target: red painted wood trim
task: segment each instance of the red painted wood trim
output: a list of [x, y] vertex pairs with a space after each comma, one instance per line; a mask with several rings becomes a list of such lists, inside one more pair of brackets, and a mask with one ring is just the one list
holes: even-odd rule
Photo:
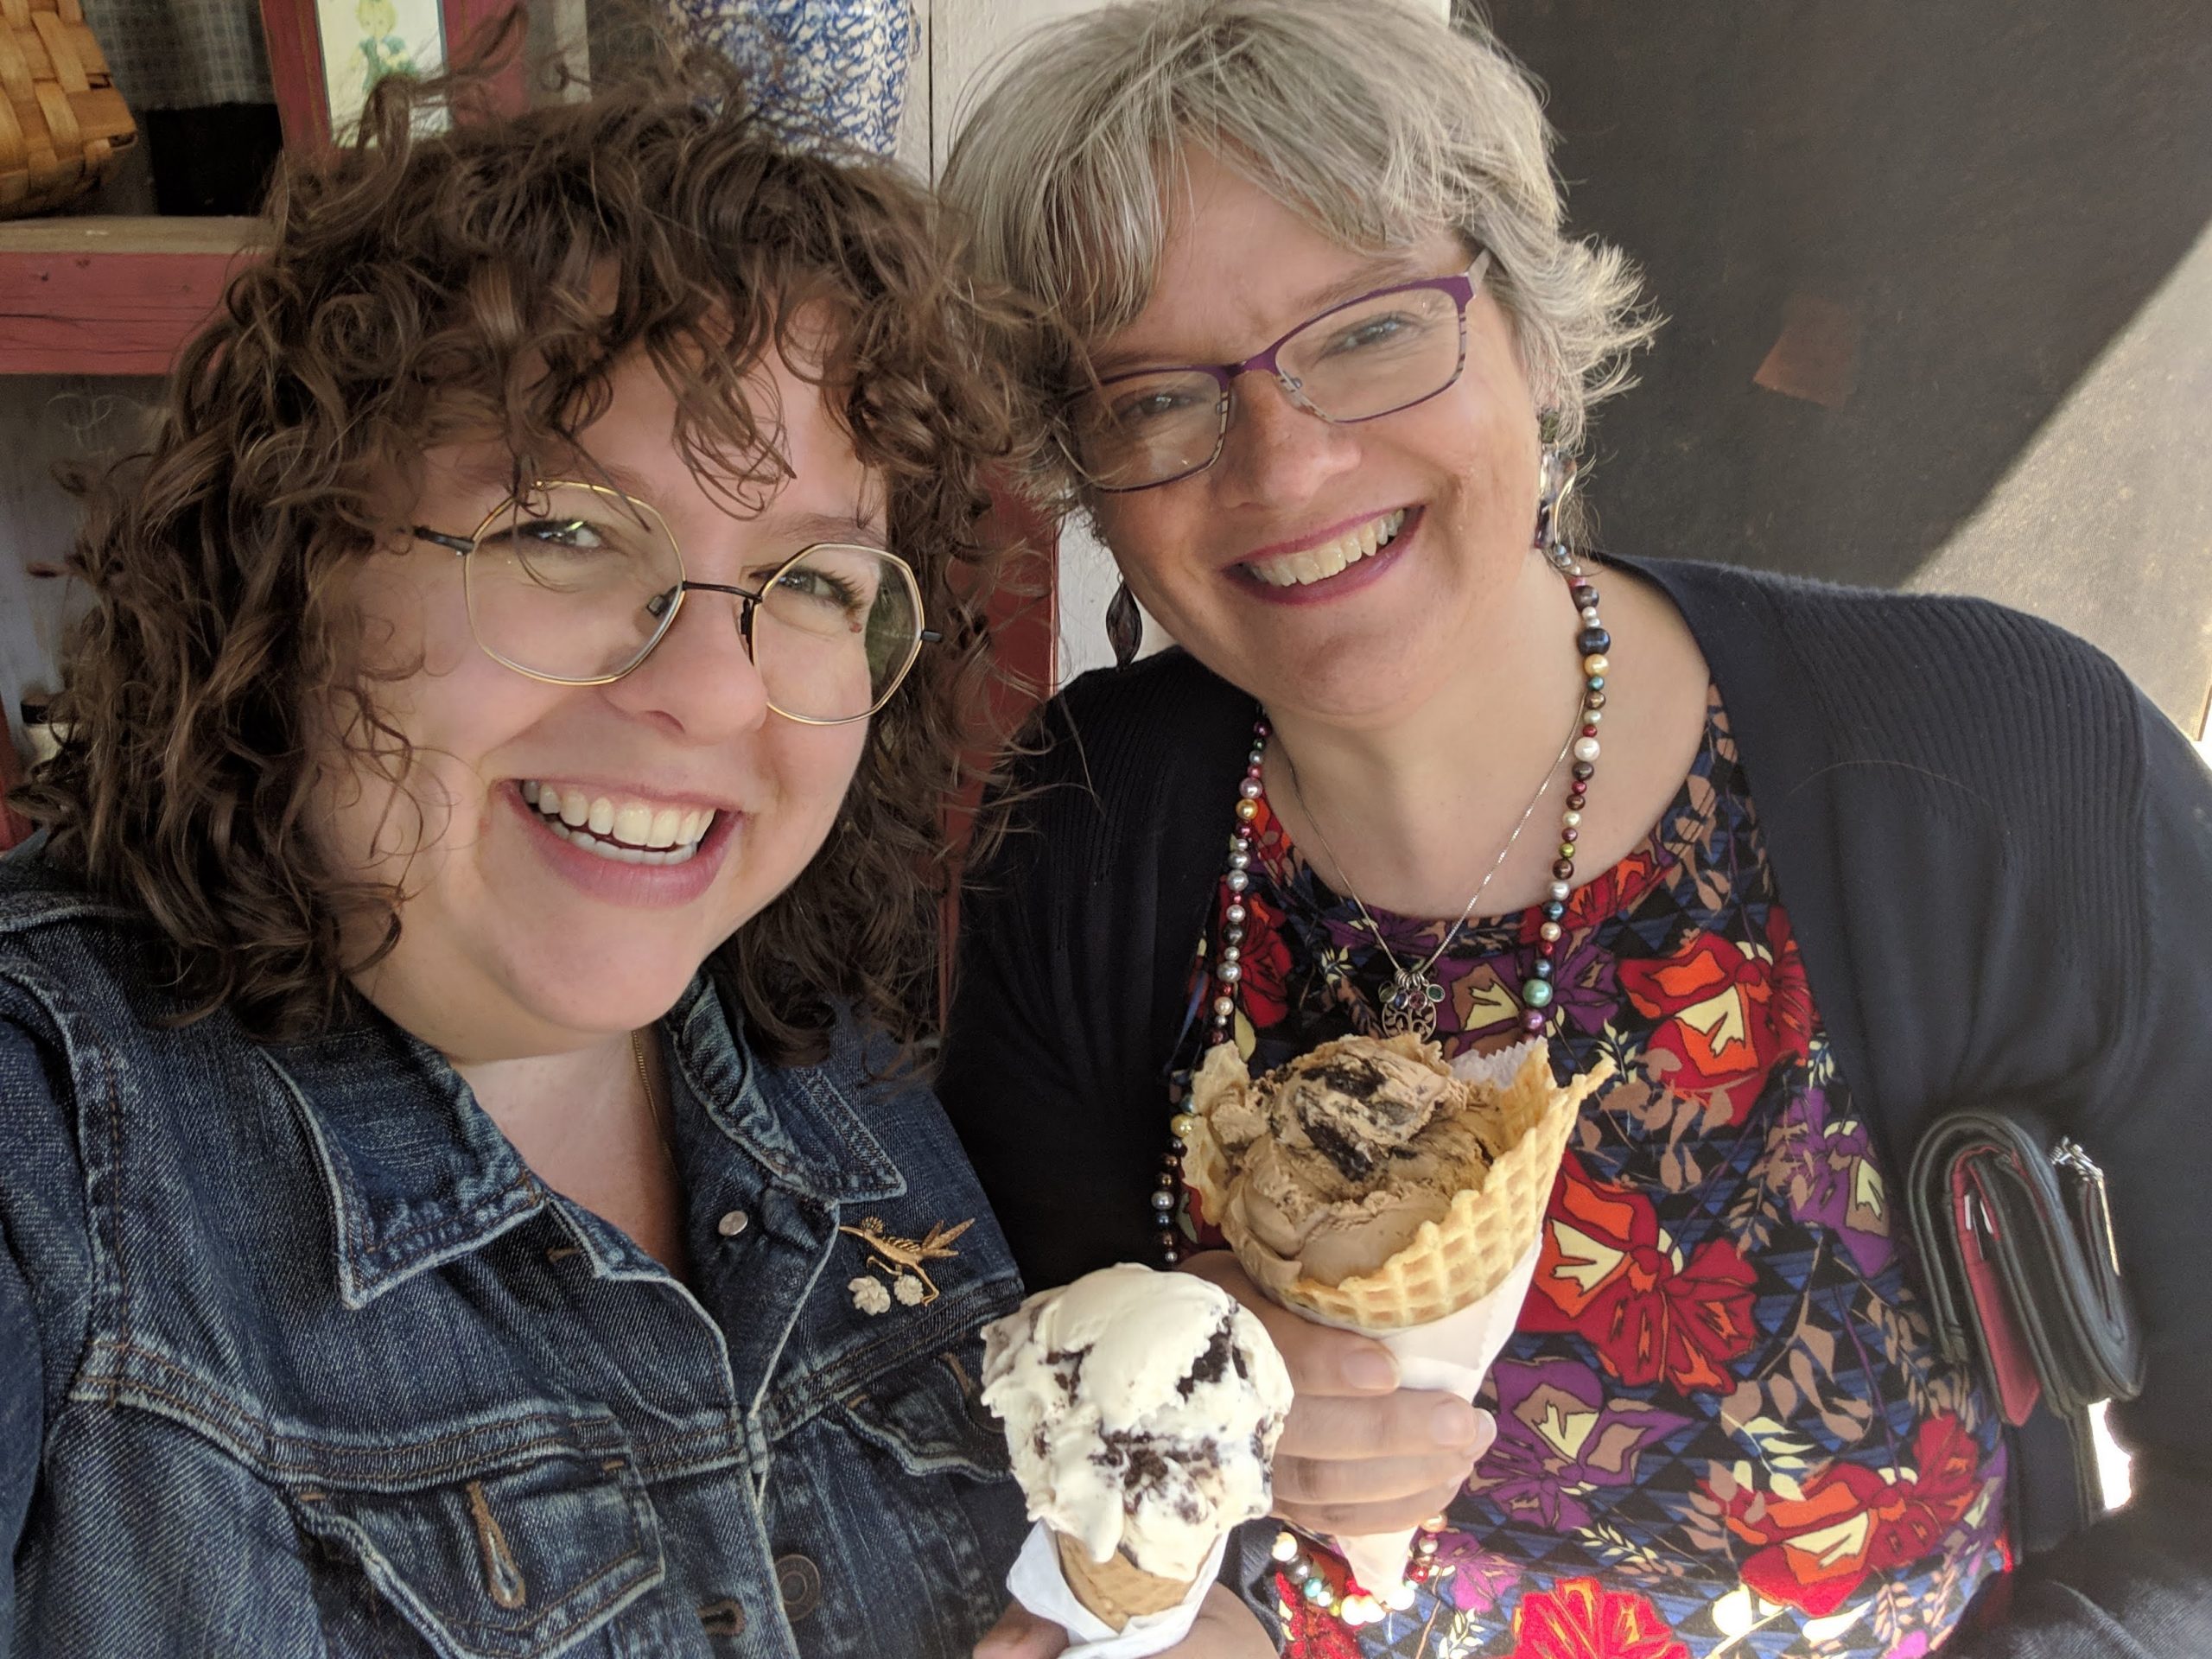
[[1021, 550], [1014, 556], [1007, 585], [996, 597], [989, 613], [999, 664], [1030, 690], [1001, 687], [997, 711], [1001, 718], [1019, 724], [1041, 696], [1049, 696], [1058, 684], [1057, 566], [1057, 528], [1027, 502], [1007, 492], [995, 494], [995, 517], [1011, 543]]
[[313, 151], [329, 143], [330, 112], [315, 0], [261, 0], [261, 14], [284, 146], [291, 150]]
[[[1057, 527], [1009, 490], [994, 490], [994, 517], [987, 532], [1009, 549], [1004, 582], [988, 610], [995, 658], [1010, 680], [995, 688], [986, 730], [1001, 739], [1016, 732], [1040, 700], [1058, 689]], [[938, 970], [938, 1016], [941, 1027], [949, 1015], [959, 914], [958, 864], [980, 798], [973, 792], [950, 808], [945, 830], [955, 849], [956, 880], [942, 906]]]
[[0, 251], [0, 373], [166, 374], [178, 350], [213, 315], [241, 254], [175, 251]]
[[16, 844], [29, 835], [32, 825], [6, 805], [6, 794], [22, 780], [23, 770], [10, 738], [6, 720], [0, 718], [0, 852]]
[[514, 0], [442, 0], [448, 65], [462, 66], [501, 44], [500, 35], [512, 16], [517, 19], [514, 36], [505, 43], [505, 55], [486, 80], [485, 89], [493, 110], [501, 113], [518, 113], [529, 106], [527, 67], [520, 16]]

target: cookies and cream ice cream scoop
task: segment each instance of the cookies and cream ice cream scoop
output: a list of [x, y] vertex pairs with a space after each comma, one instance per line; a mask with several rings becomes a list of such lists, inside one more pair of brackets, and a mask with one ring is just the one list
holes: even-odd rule
[[1293, 1397], [1288, 1375], [1262, 1325], [1222, 1288], [1192, 1275], [1125, 1264], [1096, 1271], [1061, 1289], [1040, 1293], [986, 1330], [983, 1401], [1004, 1421], [1014, 1473], [1034, 1518], [1052, 1529], [1069, 1584], [1090, 1609], [1118, 1629], [1128, 1618], [1179, 1604], [1230, 1529], [1269, 1511], [1273, 1452]]

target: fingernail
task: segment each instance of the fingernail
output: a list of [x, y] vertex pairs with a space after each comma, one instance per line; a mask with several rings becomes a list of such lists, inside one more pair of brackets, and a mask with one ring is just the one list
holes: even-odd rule
[[1375, 1349], [1359, 1349], [1346, 1357], [1343, 1368], [1345, 1379], [1351, 1386], [1364, 1390], [1386, 1391], [1397, 1387], [1398, 1373], [1395, 1363], [1387, 1353]]
[[1451, 1446], [1464, 1446], [1469, 1444], [1477, 1430], [1472, 1409], [1462, 1402], [1450, 1401], [1438, 1407], [1432, 1417], [1432, 1434], [1437, 1444]]

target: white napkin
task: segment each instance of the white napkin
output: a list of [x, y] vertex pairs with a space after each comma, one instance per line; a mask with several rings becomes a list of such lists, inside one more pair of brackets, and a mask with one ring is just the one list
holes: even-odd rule
[[1164, 1652], [1183, 1640], [1191, 1629], [1205, 1596], [1217, 1577], [1229, 1537], [1225, 1533], [1218, 1539], [1182, 1603], [1173, 1608], [1134, 1618], [1119, 1633], [1084, 1606], [1065, 1581], [1053, 1535], [1042, 1522], [1034, 1524], [1007, 1579], [1008, 1591], [1029, 1612], [1063, 1627], [1071, 1642], [1061, 1659], [1141, 1659]]
[[[1441, 1320], [1376, 1337], [1398, 1359], [1402, 1387], [1452, 1392], [1471, 1402], [1485, 1375], [1515, 1329], [1541, 1254], [1541, 1235], [1494, 1291]], [[1342, 1536], [1332, 1540], [1362, 1590], [1382, 1599], [1401, 1589], [1414, 1529], [1397, 1532]]]

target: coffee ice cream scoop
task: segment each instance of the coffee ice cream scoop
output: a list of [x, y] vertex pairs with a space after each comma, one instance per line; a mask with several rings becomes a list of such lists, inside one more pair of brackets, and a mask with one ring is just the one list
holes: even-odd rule
[[1456, 1193], [1478, 1185], [1497, 1154], [1502, 1125], [1491, 1098], [1457, 1077], [1433, 1047], [1406, 1036], [1382, 1041], [1357, 1037], [1325, 1044], [1261, 1079], [1249, 1079], [1232, 1050], [1211, 1051], [1197, 1082], [1195, 1103], [1225, 1159], [1241, 1175], [1234, 1197], [1239, 1224], [1274, 1256], [1298, 1261], [1305, 1275], [1328, 1285], [1375, 1268], [1412, 1242], [1424, 1223], [1442, 1221]]
[[1285, 1066], [1274, 1079], [1274, 1116], [1284, 1139], [1319, 1151], [1350, 1185], [1370, 1182], [1384, 1162], [1416, 1142], [1441, 1111], [1449, 1114], [1459, 1092], [1447, 1068], [1415, 1052], [1373, 1045], [1336, 1043], [1300, 1056]]

